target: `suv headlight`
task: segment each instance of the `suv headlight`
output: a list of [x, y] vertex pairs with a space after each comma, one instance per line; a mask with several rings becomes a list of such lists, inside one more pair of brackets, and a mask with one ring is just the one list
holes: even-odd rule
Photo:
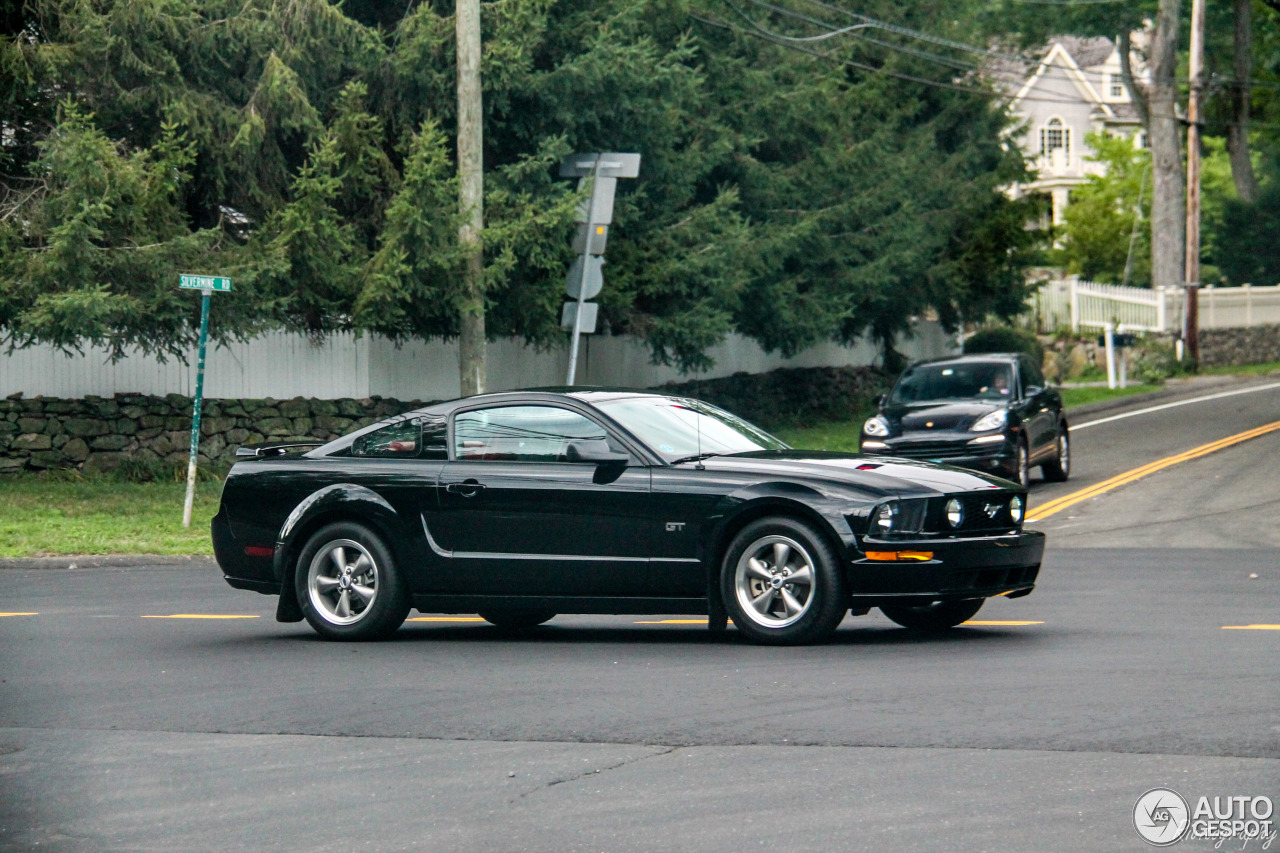
[[1007, 411], [1003, 409], [999, 409], [981, 417], [971, 426], [971, 431], [985, 431], [1003, 428], [1007, 422]]
[[881, 437], [888, 436], [889, 430], [887, 421], [882, 417], [877, 415], [870, 418], [864, 424], [863, 431], [864, 435]]

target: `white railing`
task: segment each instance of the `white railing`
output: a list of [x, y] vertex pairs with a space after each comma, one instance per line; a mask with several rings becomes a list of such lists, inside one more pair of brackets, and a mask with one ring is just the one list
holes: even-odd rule
[[[1109, 323], [1133, 331], [1172, 332], [1182, 328], [1185, 291], [1180, 287], [1142, 288], [1103, 284], [1068, 278], [1045, 283], [1033, 297], [1034, 314], [1042, 331], [1066, 326], [1077, 332], [1082, 328], [1101, 328]], [[1280, 286], [1246, 286], [1229, 288], [1204, 287], [1199, 290], [1199, 324], [1201, 328], [1242, 327], [1280, 322]]]

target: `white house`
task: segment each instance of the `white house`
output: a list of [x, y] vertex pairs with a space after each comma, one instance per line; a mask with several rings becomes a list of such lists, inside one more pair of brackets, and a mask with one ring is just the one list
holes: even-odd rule
[[[1090, 153], [1085, 134], [1103, 131], [1135, 139], [1139, 147], [1146, 146], [1141, 124], [1129, 92], [1122, 79], [1119, 52], [1114, 42], [1104, 38], [1059, 37], [1051, 42], [1046, 53], [1015, 93], [1010, 109], [1023, 120], [1023, 127], [1016, 140], [1039, 171], [1037, 180], [1011, 188], [1014, 197], [1041, 193], [1051, 198], [1052, 223], [1059, 226], [1073, 186], [1084, 183], [1090, 174], [1101, 174], [1104, 165], [1085, 160]], [[1134, 59], [1134, 74], [1140, 78], [1145, 74]]]

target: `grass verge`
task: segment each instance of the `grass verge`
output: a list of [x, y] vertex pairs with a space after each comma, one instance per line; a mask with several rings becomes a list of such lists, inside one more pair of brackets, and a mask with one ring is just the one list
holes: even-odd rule
[[1070, 409], [1076, 407], [1092, 403], [1160, 390], [1161, 386], [1149, 384], [1138, 384], [1122, 388], [1110, 389], [1106, 387], [1068, 387], [1059, 389], [1066, 409]]
[[181, 527], [186, 483], [172, 482], [130, 483], [108, 478], [65, 478], [35, 475], [15, 475], [0, 479], [0, 559], [63, 555], [141, 554], [182, 555], [212, 553], [208, 520], [216, 513], [221, 489], [221, 482], [198, 482], [190, 529]]

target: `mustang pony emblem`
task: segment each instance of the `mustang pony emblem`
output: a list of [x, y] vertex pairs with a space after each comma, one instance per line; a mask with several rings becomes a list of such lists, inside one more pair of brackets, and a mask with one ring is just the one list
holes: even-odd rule
[[993, 519], [1002, 507], [998, 504], [985, 504], [984, 508], [985, 514], [991, 519]]

